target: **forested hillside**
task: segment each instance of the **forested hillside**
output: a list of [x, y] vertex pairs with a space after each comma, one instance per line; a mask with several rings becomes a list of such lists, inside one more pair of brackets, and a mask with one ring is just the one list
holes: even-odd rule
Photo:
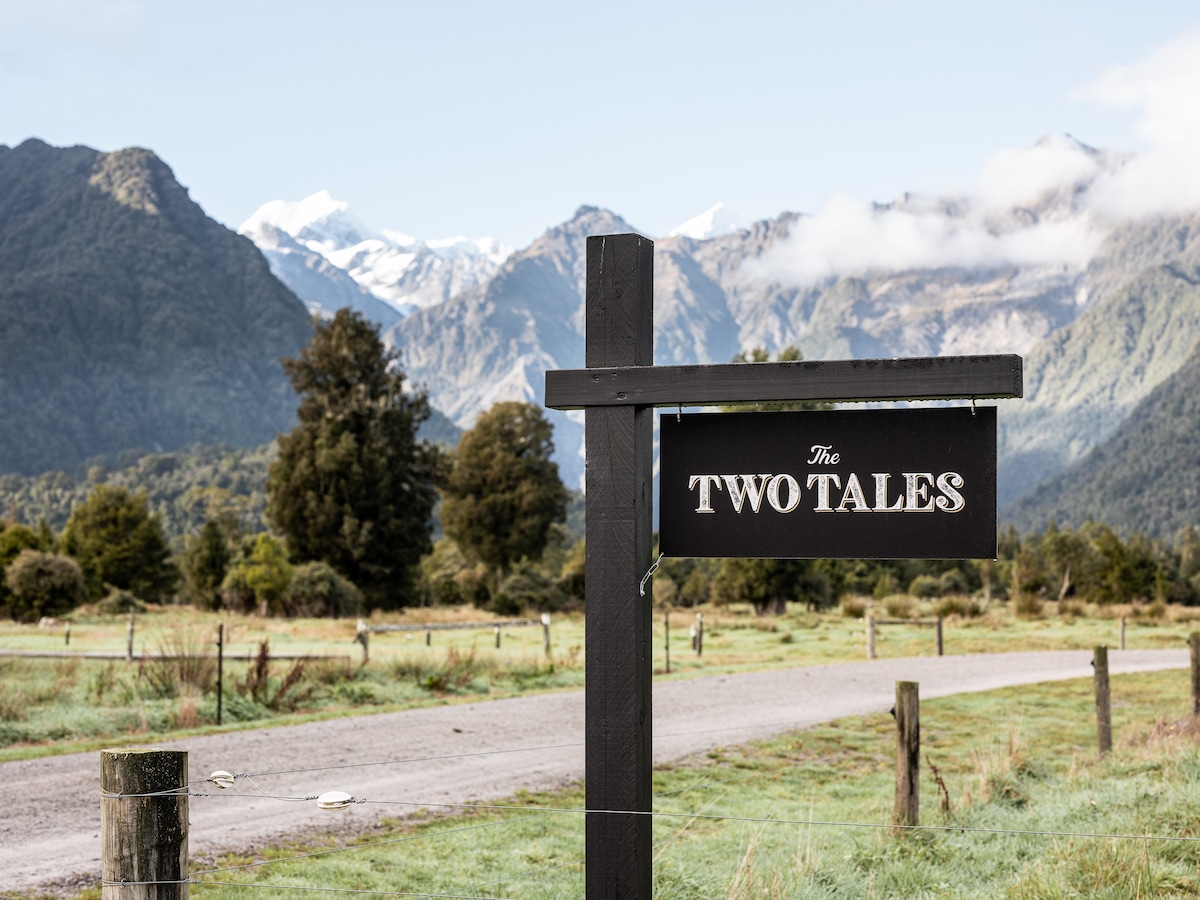
[[1025, 532], [1038, 529], [1053, 518], [1061, 525], [1077, 527], [1089, 517], [1127, 534], [1140, 532], [1152, 537], [1167, 538], [1200, 520], [1200, 349], [1193, 349], [1185, 364], [1142, 401], [1106, 442], [1093, 449], [1080, 461], [1016, 502], [1004, 517]]
[[33, 474], [54, 469], [72, 470], [89, 457], [140, 447], [167, 452], [197, 442], [245, 447], [259, 446], [293, 424], [296, 400], [277, 360], [295, 354], [312, 333], [304, 305], [272, 275], [263, 257], [249, 241], [207, 217], [153, 152], [134, 148], [106, 154], [86, 147], [55, 148], [31, 139], [14, 148], [0, 146], [0, 422], [0, 472]]

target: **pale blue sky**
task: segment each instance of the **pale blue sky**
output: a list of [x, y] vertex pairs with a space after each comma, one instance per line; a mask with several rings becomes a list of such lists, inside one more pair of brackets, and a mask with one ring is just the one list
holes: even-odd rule
[[490, 235], [520, 247], [585, 203], [606, 206], [655, 236], [720, 200], [749, 219], [816, 209], [831, 192], [885, 201], [906, 190], [931, 192], [971, 183], [985, 159], [1004, 148], [1026, 146], [1045, 134], [1067, 132], [1094, 146], [1140, 150], [1138, 107], [1119, 109], [1088, 97], [1082, 88], [1200, 27], [1200, 8], [1193, 3], [921, 2], [776, 3], [772, 2], [342, 2], [70, 0], [0, 0], [0, 143], [13, 145], [33, 135], [58, 145], [81, 143], [107, 150], [137, 144], [157, 151], [210, 215], [234, 227], [266, 199], [295, 199], [326, 187], [369, 223], [426, 237]]

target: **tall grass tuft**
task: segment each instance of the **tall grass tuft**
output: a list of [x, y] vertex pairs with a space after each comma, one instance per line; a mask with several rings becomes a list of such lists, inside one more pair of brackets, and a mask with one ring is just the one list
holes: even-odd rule
[[208, 630], [181, 626], [164, 633], [157, 645], [158, 658], [142, 659], [138, 675], [145, 680], [152, 695], [160, 698], [202, 697], [215, 687], [217, 662]]

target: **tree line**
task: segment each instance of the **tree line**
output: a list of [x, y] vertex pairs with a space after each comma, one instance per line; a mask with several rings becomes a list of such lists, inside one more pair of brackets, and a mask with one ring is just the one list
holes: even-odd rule
[[[58, 535], [43, 517], [38, 528], [0, 520], [0, 611], [23, 620], [61, 613], [88, 600], [113, 610], [141, 601], [185, 600], [207, 608], [296, 615], [350, 614], [367, 608], [397, 609], [431, 598], [419, 563], [433, 550], [434, 508], [440, 502], [440, 523], [465, 559], [482, 568], [480, 592], [494, 600], [518, 562], [541, 558], [554, 524], [564, 521], [569, 496], [552, 461], [551, 427], [536, 405], [501, 402], [482, 415], [454, 453], [416, 437], [431, 412], [424, 392], [405, 390], [405, 376], [373, 324], [355, 312], [343, 309], [331, 320], [317, 323], [311, 343], [282, 365], [300, 399], [297, 427], [278, 438], [278, 454], [268, 467], [263, 515], [272, 531], [248, 531], [246, 511], [223, 494], [207, 499], [204, 522], [173, 557], [159, 516], [149, 512], [146, 494], [97, 482]], [[90, 472], [89, 481], [102, 482], [102, 473]]]
[[[571, 499], [553, 462], [552, 427], [536, 405], [503, 401], [482, 414], [453, 451], [418, 438], [418, 429], [431, 413], [425, 393], [407, 389], [397, 353], [384, 347], [376, 326], [348, 309], [317, 325], [312, 341], [294, 358], [281, 361], [300, 400], [297, 427], [278, 438], [278, 454], [246, 453], [242, 467], [217, 460], [210, 466], [222, 479], [204, 488], [192, 484], [181, 495], [196, 527], [174, 554], [159, 513], [150, 508], [146, 493], [103, 482], [103, 472], [89, 471], [90, 492], [58, 531], [43, 517], [37, 527], [0, 519], [0, 614], [31, 621], [95, 601], [105, 613], [122, 611], [143, 602], [186, 601], [204, 608], [278, 615], [346, 615], [418, 605], [472, 603], [508, 615], [526, 608], [554, 609], [583, 602], [586, 547], [565, 524]], [[672, 605], [748, 603], [760, 614], [781, 612], [793, 601], [823, 610], [847, 595], [936, 597], [974, 594], [1035, 605], [1044, 600], [1200, 603], [1200, 536], [1189, 526], [1168, 542], [1136, 534], [1124, 540], [1107, 526], [1089, 521], [1076, 530], [1051, 524], [1040, 533], [1021, 536], [1012, 526], [1000, 534], [997, 560], [858, 560], [666, 559], [655, 581], [656, 602]], [[263, 467], [267, 474], [261, 499], [247, 506], [225, 488]], [[175, 463], [151, 455], [151, 464], [172, 474]], [[767, 355], [758, 349], [739, 359], [763, 362]], [[790, 347], [779, 358], [799, 358]]]

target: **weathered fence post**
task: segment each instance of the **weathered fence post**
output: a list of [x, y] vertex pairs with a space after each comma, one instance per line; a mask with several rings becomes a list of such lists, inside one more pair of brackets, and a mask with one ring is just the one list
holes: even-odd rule
[[135, 627], [135, 614], [130, 611], [127, 630], [126, 661], [131, 663], [133, 659], [134, 633]]
[[670, 674], [670, 650], [669, 627], [669, 610], [664, 610], [664, 639], [665, 661], [665, 670], [666, 674]]
[[704, 629], [704, 617], [703, 613], [697, 613], [696, 638], [695, 648], [697, 656], [702, 656], [703, 651]]
[[425, 634], [425, 644], [427, 647], [431, 647], [432, 633], [432, 629], [426, 629]]
[[543, 628], [544, 652], [548, 659], [551, 654], [551, 635], [550, 631], [551, 617], [549, 612], [541, 614], [541, 621]]
[[1119, 650], [1126, 650], [1126, 617], [1121, 615], [1120, 622], [1120, 633]]
[[914, 826], [919, 824], [919, 772], [920, 766], [919, 699], [918, 682], [897, 682], [894, 712], [897, 730], [897, 743], [894, 814], [893, 824], [899, 826]]
[[71, 623], [67, 622], [65, 625], [65, 645], [69, 646], [71, 634]]
[[223, 699], [223, 648], [224, 642], [223, 623], [219, 623], [218, 628], [216, 645], [217, 647], [217, 691], [216, 710], [217, 724], [219, 727], [222, 723]]
[[936, 621], [936, 641], [937, 655], [940, 657], [944, 655], [943, 624], [943, 617], [939, 615]]
[[876, 658], [876, 632], [875, 617], [871, 614], [867, 614], [866, 619], [866, 642], [867, 660], [873, 660]]
[[1108, 662], [1106, 646], [1099, 646], [1094, 649], [1094, 658], [1093, 662], [1094, 672], [1096, 703], [1097, 729], [1099, 749], [1101, 755], [1108, 753], [1112, 746], [1112, 729]]
[[364, 665], [368, 662], [369, 656], [369, 627], [363, 619], [359, 618], [356, 625], [356, 635], [353, 641], [360, 643], [363, 649], [363, 657], [362, 664]]
[[1192, 632], [1188, 639], [1190, 651], [1191, 677], [1192, 707], [1193, 715], [1200, 715], [1200, 632]]
[[495, 649], [500, 649], [501, 645], [501, 630], [498, 625], [494, 627], [495, 645]]
[[188, 752], [151, 749], [110, 749], [101, 751], [100, 769], [101, 794], [102, 900], [188, 900], [188, 831]]

